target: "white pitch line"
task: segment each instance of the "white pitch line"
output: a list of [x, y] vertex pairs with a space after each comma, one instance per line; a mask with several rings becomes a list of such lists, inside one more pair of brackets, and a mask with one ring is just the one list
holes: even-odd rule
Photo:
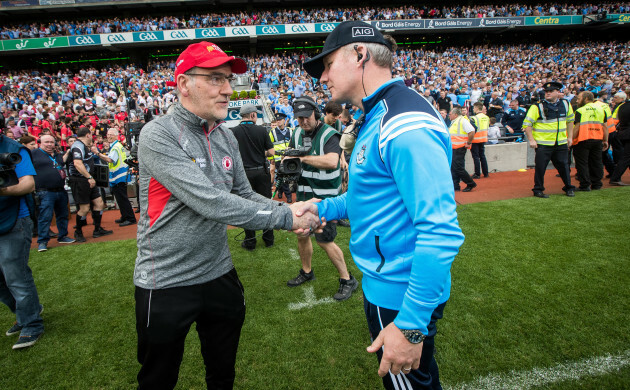
[[466, 390], [481, 389], [486, 390], [529, 389], [533, 387], [547, 385], [568, 380], [577, 380], [581, 378], [601, 375], [617, 371], [626, 366], [630, 365], [630, 349], [618, 355], [613, 356], [609, 355], [591, 358], [576, 362], [560, 364], [549, 368], [535, 368], [529, 371], [512, 371], [506, 374], [491, 374], [487, 376], [479, 378], [471, 382], [462, 384], [455, 386], [445, 386], [444, 390]]
[[292, 248], [291, 247], [288, 251], [290, 254], [292, 259], [296, 260], [300, 260], [299, 254], [298, 253], [296, 249]]
[[305, 308], [309, 308], [321, 304], [332, 303], [335, 301], [329, 297], [317, 300], [315, 296], [314, 289], [312, 286], [304, 287], [305, 300], [297, 303], [291, 303], [288, 305], [288, 309], [293, 311], [298, 310]]

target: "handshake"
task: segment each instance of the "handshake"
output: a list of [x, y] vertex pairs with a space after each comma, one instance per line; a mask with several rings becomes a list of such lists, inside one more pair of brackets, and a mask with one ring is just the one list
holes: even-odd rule
[[326, 224], [325, 220], [320, 220], [318, 213], [318, 209], [315, 203], [321, 201], [318, 199], [312, 199], [307, 202], [300, 202], [294, 203], [289, 206], [293, 214], [293, 220], [292, 231], [299, 236], [307, 236], [314, 232], [321, 233], [323, 228]]

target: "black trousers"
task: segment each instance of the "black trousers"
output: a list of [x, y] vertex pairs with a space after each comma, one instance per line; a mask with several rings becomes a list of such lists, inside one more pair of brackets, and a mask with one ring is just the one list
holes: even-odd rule
[[550, 146], [538, 145], [535, 154], [535, 176], [534, 178], [535, 184], [532, 192], [541, 192], [545, 190], [544, 183], [544, 178], [549, 161], [551, 161], [558, 172], [564, 184], [563, 191], [576, 188], [571, 183], [570, 177], [569, 156], [569, 152], [567, 144]]
[[114, 197], [119, 207], [121, 215], [121, 219], [124, 221], [136, 222], [135, 214], [132, 206], [128, 198], [127, 191], [127, 183], [122, 182], [111, 186], [111, 190]]
[[137, 360], [142, 366], [138, 374], [138, 389], [173, 389], [177, 383], [180, 364], [183, 357], [185, 340], [193, 322], [196, 322], [196, 328], [200, 341], [202, 355], [206, 369], [205, 379], [208, 389], [232, 389], [235, 376], [234, 368], [240, 335], [245, 316], [245, 304], [242, 285], [234, 268], [230, 272], [212, 281], [199, 285], [152, 290], [135, 287], [136, 313], [136, 327], [138, 338]]
[[605, 167], [607, 172], [612, 175], [617, 165], [621, 159], [624, 151], [623, 143], [618, 139], [618, 132], [609, 133], [609, 137], [608, 141], [609, 145], [609, 149], [612, 149], [612, 157], [608, 154], [608, 150], [602, 152], [603, 163]]
[[[435, 336], [437, 332], [437, 321], [443, 317], [443, 313], [446, 303], [441, 303], [432, 313], [430, 322], [427, 327], [428, 331], [427, 336], [423, 342], [422, 351], [419, 368], [406, 374], [401, 371], [398, 375], [394, 375], [390, 372], [382, 378], [384, 389], [391, 390], [402, 390], [423, 389], [440, 390], [442, 389], [439, 378], [439, 371], [437, 363], [434, 356], [435, 344]], [[373, 341], [377, 337], [381, 330], [394, 320], [398, 313], [398, 311], [377, 306], [369, 302], [364, 294], [364, 310], [368, 324], [369, 331]], [[380, 364], [384, 350], [381, 349], [376, 352], [379, 364]]]
[[456, 149], [453, 149], [451, 169], [452, 178], [454, 186], [457, 190], [460, 186], [460, 180], [466, 184], [471, 185], [475, 183], [465, 168], [465, 156], [467, 149], [464, 147]]
[[[269, 173], [267, 173], [265, 169], [259, 169], [257, 170], [250, 170], [246, 171], [246, 174], [253, 190], [264, 197], [271, 198], [272, 194], [271, 187], [271, 177]], [[251, 249], [255, 248], [257, 240], [256, 239], [256, 232], [252, 230], [245, 230], [245, 238], [244, 245]], [[267, 246], [273, 245], [274, 241], [274, 233], [272, 228], [268, 230], [264, 230], [262, 236], [263, 240]]]
[[612, 182], [616, 181], [620, 181], [622, 176], [626, 170], [630, 165], [630, 141], [625, 141], [621, 144], [623, 144], [623, 154], [615, 170], [611, 175], [610, 180]]
[[579, 187], [584, 189], [589, 188], [598, 189], [602, 187], [603, 170], [602, 153], [603, 141], [599, 140], [585, 140], [572, 147], [575, 164], [577, 171], [577, 179], [580, 183]]
[[481, 176], [482, 171], [484, 176], [488, 176], [488, 166], [485, 154], [485, 143], [473, 143], [471, 147], [471, 152], [474, 164], [474, 174], [480, 176]]

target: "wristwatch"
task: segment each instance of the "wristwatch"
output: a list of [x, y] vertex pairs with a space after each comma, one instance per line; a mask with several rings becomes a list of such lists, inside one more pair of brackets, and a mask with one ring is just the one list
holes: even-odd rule
[[419, 331], [421, 330], [413, 329], [399, 329], [402, 333], [410, 343], [414, 344], [418, 344], [423, 342], [426, 337], [427, 336], [423, 334]]

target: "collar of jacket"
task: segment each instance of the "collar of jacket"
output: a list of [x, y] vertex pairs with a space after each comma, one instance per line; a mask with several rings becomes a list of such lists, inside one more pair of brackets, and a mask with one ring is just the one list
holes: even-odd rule
[[221, 120], [212, 126], [204, 119], [191, 112], [181, 105], [182, 104], [178, 102], [174, 104], [172, 113], [177, 119], [183, 122], [188, 125], [188, 127], [192, 129], [209, 130], [213, 129], [214, 126], [218, 125], [223, 122]]
[[403, 78], [398, 77], [392, 79], [388, 81], [382, 85], [375, 91], [371, 95], [366, 97], [362, 99], [363, 103], [364, 113], [367, 115], [389, 92], [393, 88], [397, 88], [401, 87], [406, 88]]

